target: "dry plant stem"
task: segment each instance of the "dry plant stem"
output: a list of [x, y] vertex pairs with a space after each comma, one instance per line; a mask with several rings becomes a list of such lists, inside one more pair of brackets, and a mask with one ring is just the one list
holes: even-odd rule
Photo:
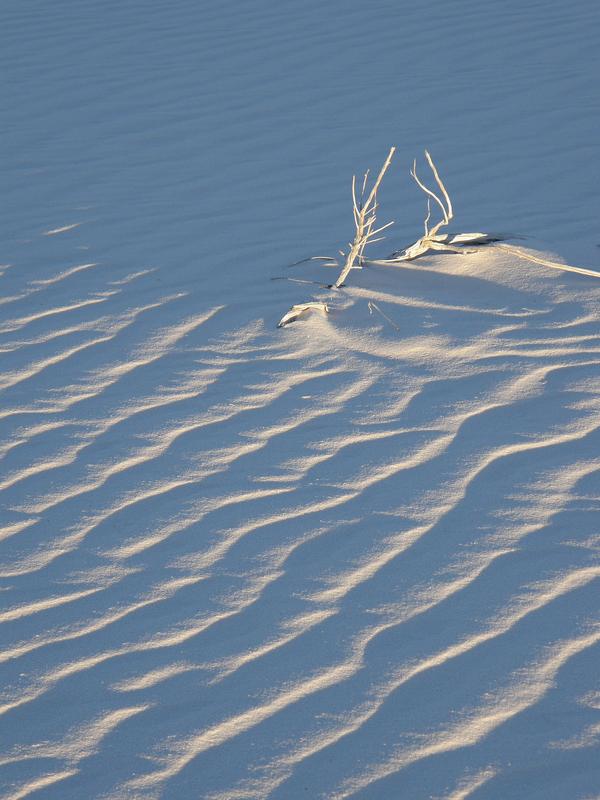
[[400, 327], [384, 312], [380, 308], [375, 302], [369, 300], [368, 304], [369, 312], [372, 314], [374, 310], [378, 312], [392, 327], [398, 331], [400, 331]]
[[363, 201], [368, 176], [368, 172], [364, 175], [360, 204], [356, 199], [356, 176], [353, 176], [352, 185], [353, 209], [356, 233], [353, 242], [349, 244], [349, 249], [344, 265], [333, 287], [340, 288], [344, 283], [351, 269], [360, 265], [366, 245], [374, 241], [374, 236], [394, 223], [391, 222], [377, 229], [374, 229], [376, 219], [377, 201], [377, 191], [393, 157], [396, 147], [391, 147], [388, 155], [372, 188], [366, 201]]
[[[450, 197], [439, 175], [430, 153], [426, 149], [425, 154], [426, 159], [441, 193], [443, 200], [423, 183], [418, 176], [416, 170], [416, 159], [413, 163], [413, 167], [410, 174], [421, 189], [427, 196], [427, 202], [428, 212], [424, 222], [424, 236], [407, 249], [404, 254], [397, 260], [410, 260], [430, 250], [457, 252], [464, 252], [464, 249], [452, 246], [445, 241], [446, 236], [437, 236], [440, 228], [448, 225], [453, 218], [453, 209]], [[442, 212], [442, 218], [430, 229], [429, 220], [431, 216], [431, 199], [437, 204]]]
[[600, 272], [551, 261], [533, 256], [519, 248], [504, 243], [500, 243], [496, 245], [516, 255], [524, 258], [534, 263], [537, 263], [558, 270], [572, 272], [593, 277], [600, 278]]
[[308, 262], [313, 260], [319, 261], [330, 262], [324, 264], [324, 266], [331, 267], [335, 267], [339, 266], [338, 262], [333, 257], [329, 256], [311, 256], [306, 258], [296, 261], [286, 266], [286, 268], [291, 268]]
[[[453, 218], [453, 209], [450, 197], [441, 179], [431, 156], [426, 149], [425, 156], [439, 190], [441, 197], [423, 183], [416, 173], [416, 159], [410, 173], [419, 187], [427, 196], [427, 214], [424, 221], [424, 235], [413, 244], [400, 253], [394, 255], [388, 259], [372, 262], [378, 264], [391, 264], [415, 259], [431, 250], [438, 251], [461, 253], [469, 253], [474, 251], [452, 245], [448, 242], [449, 234], [439, 234], [440, 228], [448, 225]], [[432, 227], [428, 226], [431, 215], [431, 200], [438, 205], [442, 213], [442, 218]]]
[[324, 289], [329, 289], [330, 285], [316, 281], [305, 279], [295, 278], [287, 276], [275, 276], [271, 277], [271, 281], [284, 280], [297, 283], [310, 284], [318, 286]]

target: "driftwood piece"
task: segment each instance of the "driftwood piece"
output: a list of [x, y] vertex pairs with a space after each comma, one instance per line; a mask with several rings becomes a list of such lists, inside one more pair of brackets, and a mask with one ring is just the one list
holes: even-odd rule
[[283, 327], [297, 320], [298, 318], [312, 310], [320, 310], [328, 314], [329, 309], [326, 303], [318, 301], [310, 301], [308, 302], [293, 305], [287, 313], [282, 317], [277, 326], [279, 328]]

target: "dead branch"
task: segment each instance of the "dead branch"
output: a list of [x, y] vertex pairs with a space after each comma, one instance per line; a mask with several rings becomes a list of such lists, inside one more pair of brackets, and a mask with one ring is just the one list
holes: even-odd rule
[[368, 170], [364, 176], [360, 198], [359, 201], [356, 196], [356, 175], [352, 180], [352, 190], [353, 210], [355, 226], [355, 233], [354, 240], [348, 244], [349, 249], [347, 255], [343, 253], [346, 259], [343, 267], [336, 281], [333, 285], [336, 289], [342, 287], [351, 269], [361, 266], [365, 249], [368, 244], [380, 240], [373, 238], [394, 223], [390, 222], [376, 229], [377, 193], [382, 180], [390, 164], [396, 148], [392, 147], [366, 200], [364, 199], [368, 178]]
[[[461, 253], [475, 252], [462, 247], [456, 246], [455, 242], [481, 242], [485, 238], [486, 234], [459, 234], [457, 238], [446, 233], [439, 234], [440, 228], [447, 226], [453, 218], [453, 209], [451, 199], [429, 152], [425, 149], [425, 156], [438, 188], [439, 195], [431, 189], [418, 177], [416, 160], [415, 158], [410, 174], [420, 188], [427, 196], [427, 212], [424, 222], [424, 235], [413, 244], [401, 251], [394, 252], [388, 259], [370, 262], [377, 264], [390, 264], [412, 260], [432, 250], [437, 251]], [[442, 212], [441, 219], [430, 228], [429, 222], [431, 218], [431, 203], [432, 199]]]
[[552, 261], [534, 256], [520, 248], [502, 243], [497, 245], [513, 254], [535, 263], [554, 269], [576, 273], [593, 277], [600, 278], [600, 272], [588, 269]]
[[318, 301], [312, 301], [293, 305], [287, 313], [282, 317], [277, 326], [279, 328], [283, 327], [297, 320], [299, 317], [312, 310], [320, 310], [326, 313], [329, 313], [329, 308], [326, 303]]

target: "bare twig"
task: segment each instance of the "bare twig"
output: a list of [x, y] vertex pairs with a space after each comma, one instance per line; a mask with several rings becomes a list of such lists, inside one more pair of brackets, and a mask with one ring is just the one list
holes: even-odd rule
[[366, 200], [364, 200], [368, 177], [368, 170], [365, 174], [363, 181], [360, 200], [357, 200], [356, 191], [356, 176], [353, 176], [352, 188], [353, 211], [355, 227], [355, 236], [353, 241], [348, 244], [349, 248], [344, 265], [333, 287], [340, 288], [344, 283], [351, 269], [361, 265], [366, 245], [375, 241], [374, 237], [390, 226], [392, 222], [375, 229], [377, 202], [377, 192], [386, 171], [390, 164], [396, 148], [392, 147]]
[[[453, 218], [453, 209], [451, 199], [429, 152], [425, 150], [425, 156], [438, 188], [438, 195], [424, 183], [417, 174], [416, 159], [409, 173], [427, 197], [427, 214], [424, 221], [424, 235], [413, 244], [402, 251], [395, 252], [387, 259], [370, 262], [377, 264], [390, 264], [412, 260], [426, 253], [430, 250], [461, 253], [475, 252], [462, 247], [458, 247], [453, 243], [459, 239], [463, 242], [477, 241], [482, 244], [486, 237], [486, 234], [462, 234], [457, 237], [453, 237], [446, 233], [439, 234], [440, 228], [447, 226]], [[431, 218], [431, 200], [441, 209], [442, 217], [436, 224], [430, 227], [429, 222]]]
[[592, 270], [551, 261], [534, 256], [520, 248], [505, 244], [501, 242], [498, 246], [516, 255], [526, 259], [534, 263], [538, 263], [547, 267], [563, 271], [572, 272], [598, 278], [600, 278], [600, 272]]
[[[360, 198], [357, 198], [356, 181], [356, 175], [352, 180], [352, 196], [355, 231], [354, 239], [349, 245], [347, 254], [342, 250], [338, 251], [345, 260], [339, 276], [334, 284], [327, 284], [324, 288], [342, 288], [350, 270], [362, 265], [364, 253], [367, 244], [377, 241], [384, 237], [374, 238], [394, 223], [392, 222], [375, 229], [377, 206], [377, 193], [383, 178], [390, 164], [396, 149], [391, 147], [387, 157], [365, 201], [369, 174], [369, 170], [365, 173], [362, 183]], [[306, 312], [315, 309], [320, 309], [327, 313], [329, 309], [326, 303], [315, 301], [294, 305], [280, 320], [277, 327], [283, 327], [297, 319]], [[325, 256], [313, 256], [293, 263], [288, 266], [293, 267], [313, 260], [326, 262], [323, 266], [341, 266], [336, 259]], [[301, 283], [313, 283], [320, 286], [324, 285], [314, 281], [290, 278], [286, 276], [276, 276], [271, 280], [288, 280]]]
[[286, 268], [291, 268], [313, 260], [318, 261], [331, 262], [323, 265], [326, 266], [339, 266], [335, 258], [330, 256], [309, 256], [311, 257], [304, 258], [287, 265]]
[[330, 288], [330, 284], [321, 283], [321, 282], [308, 279], [295, 278], [287, 276], [274, 276], [269, 280], [274, 281], [284, 280], [291, 282], [307, 284], [312, 284], [320, 287], [326, 289]]
[[375, 302], [369, 300], [368, 305], [370, 314], [372, 314], [374, 310], [378, 312], [390, 325], [398, 331], [400, 331], [400, 327], [386, 314], [379, 307]]

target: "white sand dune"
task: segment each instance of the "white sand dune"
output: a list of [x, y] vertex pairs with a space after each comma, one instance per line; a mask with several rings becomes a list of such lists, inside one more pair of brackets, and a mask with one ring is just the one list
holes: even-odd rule
[[[425, 144], [437, 157], [466, 230], [514, 230], [532, 236], [518, 246], [535, 256], [600, 269], [597, 130], [598, 6], [586, 0], [570, 10], [548, 0], [530, 4], [391, 4], [206, 4], [73, 3], [62, 0], [51, 8], [9, 3], [0, 13], [6, 106], [11, 109], [1, 161], [8, 208], [2, 219], [0, 290], [0, 799], [327, 799], [593, 800], [600, 788], [600, 533], [600, 279], [548, 269], [493, 244], [469, 255], [432, 254], [399, 267], [372, 266], [352, 271], [342, 291], [269, 279], [297, 256], [333, 250], [350, 234], [349, 176], [379, 162], [392, 142], [399, 153], [379, 199], [400, 221], [382, 252], [414, 240], [421, 230], [423, 204], [404, 172]], [[275, 324], [290, 304], [313, 299], [330, 306], [278, 331]], [[285, 274], [316, 281], [332, 281], [331, 269], [306, 263]]]

